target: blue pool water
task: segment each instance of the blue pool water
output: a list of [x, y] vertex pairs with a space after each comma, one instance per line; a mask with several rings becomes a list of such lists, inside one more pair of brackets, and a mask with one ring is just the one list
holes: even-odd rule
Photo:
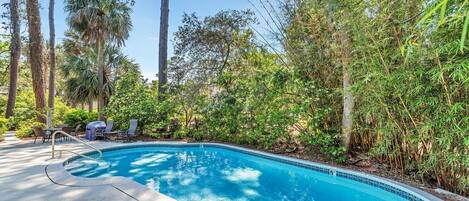
[[212, 201], [249, 201], [253, 200], [266, 201], [389, 201], [398, 201], [406, 199], [378, 188], [352, 180], [315, 171], [243, 153], [215, 147], [136, 147], [104, 151], [103, 158], [106, 163], [100, 164], [81, 158], [73, 161], [65, 166], [74, 176], [94, 177], [123, 176], [154, 189], [180, 201], [197, 201], [201, 200]]

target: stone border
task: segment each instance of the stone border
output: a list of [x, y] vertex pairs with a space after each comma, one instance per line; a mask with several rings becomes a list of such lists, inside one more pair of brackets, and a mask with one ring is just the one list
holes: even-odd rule
[[[236, 146], [217, 143], [196, 143], [174, 142], [142, 142], [137, 143], [118, 145], [102, 149], [102, 151], [110, 151], [125, 148], [129, 148], [151, 146], [196, 147], [216, 147], [239, 152], [276, 161], [306, 168], [311, 170], [345, 178], [350, 179], [376, 187], [410, 200], [421, 201], [442, 201], [442, 200], [422, 190], [388, 179], [356, 171], [340, 168], [318, 163], [269, 153], [261, 151], [244, 148]], [[61, 162], [52, 164], [46, 167], [46, 173], [53, 182], [58, 184], [74, 186], [85, 186], [110, 185], [137, 200], [153, 200], [170, 201], [174, 201], [174, 199], [146, 187], [130, 179], [124, 177], [116, 176], [105, 178], [91, 178], [79, 177], [71, 175], [63, 166], [68, 163], [81, 157], [79, 156], [74, 156], [66, 159]], [[96, 151], [90, 151], [83, 154], [88, 155], [96, 154]]]

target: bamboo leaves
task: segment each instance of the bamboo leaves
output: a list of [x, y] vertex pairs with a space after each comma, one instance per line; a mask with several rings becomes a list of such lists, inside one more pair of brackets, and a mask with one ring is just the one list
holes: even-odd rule
[[[465, 44], [466, 40], [468, 36], [467, 32], [469, 25], [469, 8], [467, 8], [469, 0], [465, 0], [461, 3], [457, 1], [442, 0], [434, 6], [430, 8], [418, 22], [417, 25], [426, 28], [433, 24], [430, 20], [439, 10], [438, 21], [433, 32], [438, 31], [436, 30], [445, 24], [450, 23], [459, 23], [461, 18], [463, 21], [460, 38], [459, 45], [459, 51], [464, 54]], [[428, 21], [431, 23], [424, 23]]]
[[443, 0], [441, 3], [441, 7], [440, 11], [439, 18], [438, 26], [442, 25], [445, 21], [445, 15], [447, 7], [448, 1], [449, 0]]
[[444, 21], [447, 5], [447, 4], [449, 0], [442, 0], [437, 4], [425, 13], [425, 15], [419, 20], [417, 24], [421, 24], [429, 19], [439, 10], [440, 10], [439, 16], [439, 20], [438, 25], [441, 25]]

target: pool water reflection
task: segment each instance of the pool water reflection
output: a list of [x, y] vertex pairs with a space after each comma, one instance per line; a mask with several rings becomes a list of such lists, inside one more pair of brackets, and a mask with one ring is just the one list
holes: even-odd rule
[[389, 192], [355, 181], [263, 158], [221, 148], [211, 147], [153, 147], [137, 147], [105, 151], [103, 157], [109, 164], [109, 166], [100, 166], [82, 159], [74, 160], [65, 167], [75, 176], [93, 177], [124, 176], [176, 199], [180, 201], [197, 201], [201, 200], [212, 201], [248, 201], [252, 200], [269, 201], [330, 201], [353, 200], [392, 200], [399, 201], [405, 199]]

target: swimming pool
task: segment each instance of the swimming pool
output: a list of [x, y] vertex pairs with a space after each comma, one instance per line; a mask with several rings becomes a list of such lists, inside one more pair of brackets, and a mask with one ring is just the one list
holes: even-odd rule
[[[246, 201], [250, 200], [271, 201], [304, 201], [374, 200], [378, 201], [391, 200], [428, 200], [423, 197], [403, 187], [388, 181], [358, 173], [318, 164], [230, 146], [217, 144], [188, 144], [184, 145], [147, 145], [108, 149], [103, 151], [103, 162], [99, 164], [85, 158], [75, 157], [67, 161], [65, 167], [72, 175], [84, 177], [100, 177], [123, 176], [180, 201], [212, 200], [221, 201]], [[96, 156], [96, 152], [88, 155]]]

